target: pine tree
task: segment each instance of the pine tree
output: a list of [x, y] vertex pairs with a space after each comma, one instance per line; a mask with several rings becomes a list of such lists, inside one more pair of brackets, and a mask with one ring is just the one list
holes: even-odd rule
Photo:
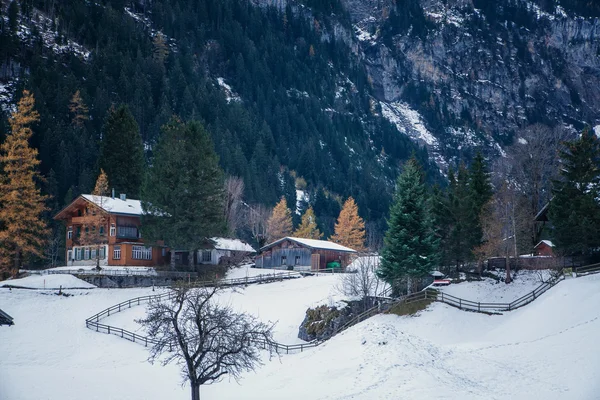
[[41, 217], [47, 209], [45, 205], [46, 196], [42, 196], [36, 184], [41, 178], [38, 169], [40, 162], [37, 158], [38, 151], [30, 147], [29, 143], [32, 133], [30, 125], [39, 121], [39, 114], [34, 109], [34, 96], [25, 90], [16, 110], [9, 119], [11, 130], [5, 141], [0, 147], [0, 160], [3, 170], [0, 182], [0, 270], [5, 272], [16, 271], [21, 265], [25, 257], [31, 256], [42, 257], [49, 230]]
[[69, 110], [72, 116], [72, 125], [73, 125], [81, 129], [85, 123], [85, 122], [89, 120], [89, 112], [88, 108], [82, 100], [79, 89], [74, 94], [70, 102], [69, 106]]
[[103, 135], [101, 151], [99, 162], [101, 168], [106, 172], [110, 179], [109, 186], [118, 193], [124, 193], [133, 198], [139, 197], [145, 163], [142, 139], [139, 132], [139, 127], [127, 106], [122, 105], [116, 109], [111, 109], [103, 127]]
[[174, 118], [162, 128], [162, 132], [155, 149], [152, 165], [144, 182], [142, 193], [142, 206], [145, 212], [142, 218], [142, 228], [144, 236], [149, 242], [164, 241], [171, 249], [171, 268], [175, 267], [175, 250], [189, 250], [192, 254], [208, 241], [211, 237], [221, 235], [226, 229], [223, 212], [224, 194], [224, 175], [218, 164], [218, 159], [209, 135], [200, 123], [193, 121], [186, 124]]
[[600, 140], [586, 128], [579, 139], [566, 143], [566, 149], [560, 153], [562, 164], [559, 180], [553, 182], [553, 198], [550, 203], [549, 217], [552, 222], [552, 238], [559, 252], [566, 255], [579, 256], [590, 256], [600, 245], [600, 174]]
[[471, 202], [473, 208], [472, 213], [473, 226], [469, 235], [470, 239], [469, 248], [472, 251], [483, 243], [483, 234], [481, 216], [484, 205], [489, 202], [492, 197], [493, 192], [489, 173], [484, 159], [481, 153], [478, 151], [469, 169], [468, 183]]
[[275, 207], [267, 223], [267, 234], [268, 242], [271, 243], [282, 238], [292, 235], [293, 226], [291, 212], [287, 205], [286, 199], [282, 196], [280, 200]]
[[477, 236], [480, 242], [481, 234], [476, 232], [479, 215], [476, 211], [476, 207], [473, 199], [473, 195], [469, 188], [469, 180], [468, 171], [465, 165], [461, 164], [456, 175], [451, 170], [449, 173], [448, 201], [449, 221], [449, 227], [447, 245], [449, 260], [455, 264], [457, 269], [465, 262], [473, 258], [472, 248], [475, 247], [473, 237]]
[[169, 48], [166, 42], [166, 38], [162, 32], [158, 32], [155, 36], [153, 40], [153, 44], [154, 48], [153, 53], [154, 59], [161, 64], [163, 64], [168, 56], [169, 52]]
[[[405, 279], [416, 278], [425, 276], [438, 265], [438, 240], [435, 236], [423, 174], [417, 160], [413, 157], [406, 163], [402, 172], [398, 178], [394, 202], [391, 207], [390, 212], [389, 227], [384, 239], [384, 245], [378, 276], [391, 285], [398, 294], [400, 283]], [[409, 282], [408, 289], [412, 289]]]
[[313, 208], [310, 206], [302, 216], [301, 224], [294, 233], [294, 237], [304, 238], [311, 239], [322, 239], [323, 235], [318, 228]]
[[337, 221], [335, 225], [335, 233], [330, 239], [334, 242], [360, 252], [364, 251], [365, 247], [365, 225], [363, 220], [358, 213], [358, 207], [353, 198], [349, 197], [344, 204]]
[[88, 204], [85, 211], [84, 220], [82, 225], [83, 229], [80, 239], [81, 245], [94, 246], [93, 254], [90, 259], [96, 259], [96, 268], [100, 269], [100, 259], [102, 259], [101, 249], [107, 242], [107, 236], [106, 236], [108, 221], [108, 215], [106, 211], [106, 204], [109, 191], [108, 186], [108, 178], [105, 172], [101, 169], [100, 173], [98, 177], [92, 194], [93, 204]]

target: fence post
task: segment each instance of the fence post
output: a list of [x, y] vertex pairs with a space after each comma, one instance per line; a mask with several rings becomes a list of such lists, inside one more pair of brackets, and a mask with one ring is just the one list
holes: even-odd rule
[[110, 326], [108, 326], [108, 334], [110, 334]]
[[459, 298], [459, 309], [462, 309], [462, 300], [463, 299]]
[[441, 301], [444, 302], [444, 293], [442, 290], [441, 295]]
[[511, 311], [511, 304], [513, 303], [509, 303], [508, 306], [508, 311]]
[[478, 312], [480, 312], [480, 302], [478, 302]]

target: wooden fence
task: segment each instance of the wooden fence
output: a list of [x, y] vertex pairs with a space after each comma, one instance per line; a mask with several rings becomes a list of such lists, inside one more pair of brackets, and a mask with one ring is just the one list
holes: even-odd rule
[[[120, 337], [146, 346], [150, 345], [159, 344], [158, 340], [145, 336], [114, 326], [100, 323], [100, 320], [109, 316], [127, 309], [154, 301], [167, 300], [176, 295], [171, 291], [163, 294], [142, 296], [127, 300], [107, 308], [92, 316], [86, 319], [86, 327], [97, 332], [101, 332], [115, 335]], [[265, 274], [256, 276], [223, 280], [217, 281], [220, 286], [238, 286], [256, 283], [266, 283], [288, 279], [293, 279], [301, 276], [296, 272], [291, 271], [283, 273]], [[315, 340], [311, 342], [288, 345], [262, 339], [257, 341], [257, 344], [265, 349], [269, 349], [279, 353], [283, 353], [287, 354], [298, 351], [302, 352], [305, 349], [317, 346], [320, 342]], [[208, 282], [193, 282], [191, 286], [198, 287], [205, 287], [214, 285], [215, 281]], [[169, 346], [177, 346], [174, 343]]]

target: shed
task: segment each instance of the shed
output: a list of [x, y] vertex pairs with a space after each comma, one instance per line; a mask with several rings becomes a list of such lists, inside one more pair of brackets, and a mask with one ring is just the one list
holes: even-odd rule
[[204, 248], [198, 251], [198, 261], [203, 264], [210, 264], [214, 265], [223, 264], [234, 264], [243, 260], [247, 256], [256, 252], [254, 248], [244, 241], [238, 239], [228, 238], [214, 237], [210, 239], [210, 243]]
[[285, 237], [267, 245], [260, 249], [260, 253], [256, 259], [256, 267], [261, 268], [284, 269], [302, 271], [309, 271], [324, 270], [328, 268], [338, 268], [345, 269], [351, 262], [353, 257], [357, 252], [350, 248], [329, 241], [310, 239], [291, 237]]
[[11, 326], [9, 325], [14, 325], [13, 318], [2, 310], [0, 310], [0, 325], [6, 325]]
[[555, 255], [554, 254], [553, 250], [554, 246], [552, 242], [549, 240], [541, 240], [534, 248], [534, 254], [538, 256], [547, 256], [551, 257]]

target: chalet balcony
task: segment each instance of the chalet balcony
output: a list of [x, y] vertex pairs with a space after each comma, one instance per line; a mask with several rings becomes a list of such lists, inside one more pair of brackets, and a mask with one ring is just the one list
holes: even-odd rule
[[117, 233], [116, 237], [119, 239], [138, 239], [139, 237], [139, 232], [137, 227], [135, 226], [117, 226]]

